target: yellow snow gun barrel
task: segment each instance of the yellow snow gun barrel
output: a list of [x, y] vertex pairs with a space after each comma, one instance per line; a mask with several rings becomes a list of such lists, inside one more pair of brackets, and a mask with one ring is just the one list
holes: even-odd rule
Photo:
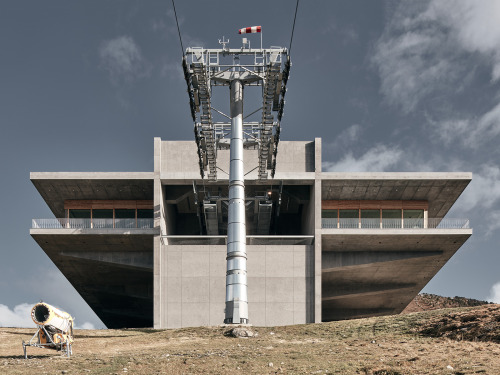
[[46, 303], [40, 302], [35, 305], [32, 309], [31, 314], [32, 319], [36, 325], [50, 326], [65, 333], [71, 333], [73, 325], [73, 318], [70, 314], [59, 309]]

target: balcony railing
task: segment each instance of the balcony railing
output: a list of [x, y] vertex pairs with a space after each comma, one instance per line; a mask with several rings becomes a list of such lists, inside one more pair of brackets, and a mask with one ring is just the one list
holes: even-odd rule
[[96, 219], [98, 218], [90, 219], [60, 218], [51, 218], [47, 219], [32, 219], [32, 228], [35, 229], [110, 229], [114, 228], [121, 229], [135, 229], [133, 228], [143, 229], [154, 228], [154, 219], [150, 218], [126, 219], [117, 218], [113, 219]]
[[322, 218], [322, 228], [329, 229], [356, 229], [360, 228], [365, 229], [437, 229], [470, 229], [470, 224], [468, 219], [457, 219], [449, 218], [441, 219], [437, 218], [421, 219], [372, 219], [342, 218], [338, 219], [334, 218]]

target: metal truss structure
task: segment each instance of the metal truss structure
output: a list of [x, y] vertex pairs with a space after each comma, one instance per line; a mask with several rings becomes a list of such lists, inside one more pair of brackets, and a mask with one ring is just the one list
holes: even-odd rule
[[245, 118], [262, 111], [261, 122], [243, 122], [244, 147], [258, 147], [258, 160], [257, 164], [259, 180], [267, 180], [269, 169], [273, 179], [276, 168], [276, 160], [280, 135], [280, 124], [285, 103], [284, 99], [291, 66], [290, 59], [286, 48], [274, 47], [267, 49], [251, 49], [249, 45], [244, 43], [241, 49], [231, 49], [226, 47], [226, 41], [218, 41], [223, 45], [223, 49], [188, 48], [183, 59], [183, 68], [188, 90], [191, 112], [194, 123], [195, 138], [198, 149], [200, 172], [202, 179], [208, 169], [208, 181], [217, 181], [217, 150], [228, 147], [227, 138], [231, 136], [231, 123], [213, 121], [213, 111], [229, 119], [231, 118], [212, 106], [212, 91], [215, 86], [230, 86], [231, 82], [237, 80], [244, 86], [262, 86], [262, 107], [248, 114]]

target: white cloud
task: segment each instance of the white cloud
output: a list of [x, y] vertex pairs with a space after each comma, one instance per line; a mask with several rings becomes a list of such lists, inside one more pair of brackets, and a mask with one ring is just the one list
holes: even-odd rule
[[445, 31], [437, 20], [429, 20], [429, 17], [423, 17], [425, 9], [422, 2], [415, 3], [405, 2], [397, 7], [382, 36], [376, 44], [373, 60], [379, 71], [381, 79], [381, 91], [389, 102], [400, 107], [405, 112], [413, 111], [421, 99], [452, 81], [463, 68], [454, 65], [452, 57], [457, 53], [447, 41], [447, 35]]
[[[31, 311], [35, 303], [22, 303], [15, 306], [12, 310], [6, 305], [0, 304], [0, 327], [32, 328], [33, 327], [37, 327], [31, 318]], [[81, 325], [74, 326], [77, 329], [96, 329], [92, 323], [86, 322]]]
[[95, 327], [92, 323], [88, 322], [86, 322], [81, 325], [75, 325], [75, 329], [88, 330], [94, 330], [95, 328]]
[[323, 162], [323, 170], [329, 172], [360, 172], [369, 171], [373, 172], [378, 171], [385, 171], [399, 162], [402, 155], [402, 151], [398, 147], [390, 148], [384, 145], [378, 145], [368, 150], [365, 154], [362, 154], [358, 159], [350, 152], [337, 162]]
[[34, 327], [35, 325], [31, 317], [31, 310], [34, 304], [23, 303], [16, 306], [11, 310], [7, 305], [0, 304], [0, 327], [17, 327], [21, 328]]
[[495, 303], [500, 303], [500, 282], [497, 282], [497, 283], [493, 285], [490, 291], [490, 293], [487, 299], [487, 301]]
[[325, 144], [325, 147], [333, 149], [343, 149], [348, 146], [352, 145], [355, 142], [359, 141], [360, 137], [362, 136], [362, 132], [363, 128], [358, 124], [354, 124], [343, 130], [341, 133], [340, 132], [333, 142]]
[[500, 78], [500, 24], [500, 2], [490, 1], [446, 0], [432, 0], [423, 2], [403, 1], [395, 7], [384, 32], [375, 47], [373, 61], [378, 68], [381, 79], [381, 90], [389, 102], [399, 106], [406, 112], [413, 111], [422, 99], [437, 92], [451, 94], [461, 90], [465, 76], [473, 64], [467, 64], [468, 59], [490, 67], [493, 81]]
[[464, 192], [457, 204], [460, 208], [466, 211], [474, 210], [478, 208], [482, 208], [490, 210], [493, 205], [500, 201], [500, 168], [496, 165], [484, 165], [478, 172], [474, 173], [472, 181]]
[[141, 77], [147, 76], [149, 73], [148, 65], [145, 61], [138, 46], [130, 36], [121, 36], [120, 37], [102, 42], [99, 52], [102, 66], [107, 70], [113, 83], [117, 83], [122, 80], [126, 82], [129, 82]]
[[447, 119], [440, 121], [436, 121], [429, 119], [431, 125], [434, 133], [447, 145], [459, 143], [468, 148], [474, 149], [497, 136], [500, 134], [500, 102], [478, 119], [469, 118], [453, 119]]
[[433, 0], [427, 12], [430, 19], [442, 20], [443, 23], [450, 27], [450, 31], [455, 35], [459, 45], [467, 51], [480, 53], [492, 67], [492, 79], [497, 80], [500, 76], [500, 52], [498, 48], [500, 44], [500, 3], [497, 1], [475, 1], [463, 0], [459, 1], [453, 0]]

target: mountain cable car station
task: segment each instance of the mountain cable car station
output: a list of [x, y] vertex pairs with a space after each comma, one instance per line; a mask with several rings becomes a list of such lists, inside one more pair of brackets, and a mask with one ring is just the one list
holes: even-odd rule
[[[31, 172], [31, 181], [54, 214], [53, 218], [33, 219], [30, 234], [108, 328], [135, 327], [168, 328], [248, 323], [257, 326], [289, 325], [393, 314], [399, 314], [472, 234], [468, 220], [448, 218], [446, 214], [470, 182], [473, 174], [458, 172], [380, 172], [322, 172], [321, 138], [298, 141], [282, 140], [281, 124], [291, 67], [289, 48], [252, 48], [245, 37], [238, 48], [231, 48], [223, 37], [218, 49], [186, 48], [182, 61], [195, 139], [184, 141], [154, 140], [154, 167], [152, 171], [132, 172]], [[227, 100], [229, 111], [225, 113], [215, 106], [214, 94]], [[247, 111], [244, 93], [259, 105]], [[241, 34], [261, 31], [260, 27], [240, 29]]]

